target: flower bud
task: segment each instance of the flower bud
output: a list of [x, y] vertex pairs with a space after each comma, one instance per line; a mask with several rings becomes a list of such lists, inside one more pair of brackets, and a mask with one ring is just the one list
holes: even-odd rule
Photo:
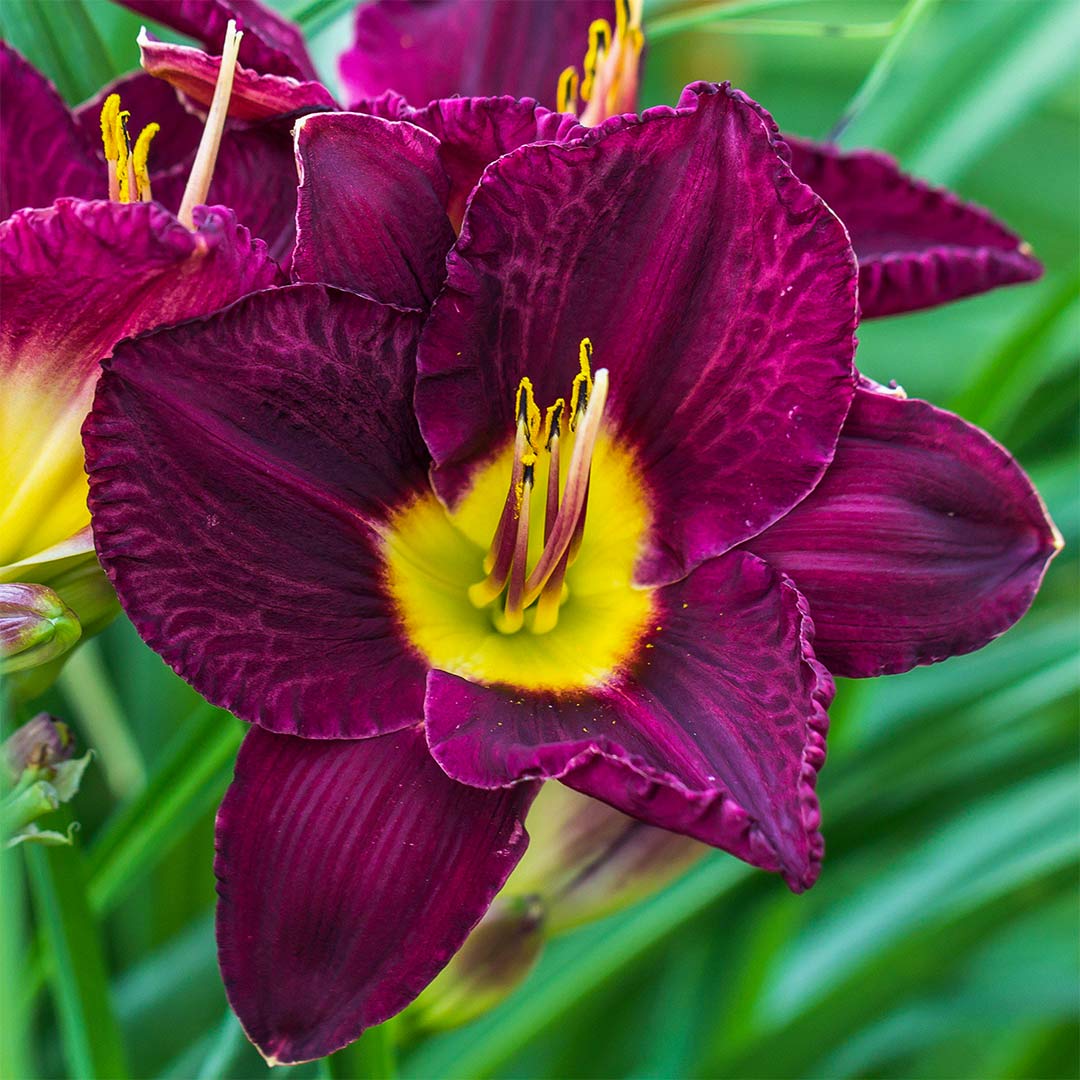
[[0, 772], [0, 786], [11, 787], [0, 801], [0, 837], [8, 847], [27, 841], [50, 845], [70, 843], [74, 824], [64, 833], [39, 829], [36, 820], [71, 800], [78, 792], [83, 774], [93, 754], [89, 751], [81, 758], [73, 759], [74, 742], [70, 731], [65, 724], [42, 712], [20, 728], [0, 746], [0, 759], [5, 767], [6, 777]]
[[496, 900], [450, 963], [424, 991], [410, 1011], [410, 1018], [421, 1028], [427, 1030], [451, 1028], [469, 1022], [496, 1005], [528, 974], [540, 953], [544, 938], [544, 906], [537, 896]]
[[79, 619], [51, 588], [36, 584], [9, 583], [0, 585], [0, 673], [7, 674], [45, 664], [68, 651], [78, 640], [82, 632]]
[[527, 821], [531, 844], [501, 892], [502, 897], [539, 894], [547, 910], [547, 933], [556, 934], [622, 909], [667, 885], [710, 849], [690, 838], [639, 822], [597, 800], [582, 795], [558, 783], [546, 783], [531, 807]]
[[3, 759], [13, 782], [17, 781], [26, 769], [52, 771], [56, 765], [73, 757], [74, 751], [74, 740], [70, 728], [64, 723], [45, 713], [39, 713], [5, 740], [1, 747]]

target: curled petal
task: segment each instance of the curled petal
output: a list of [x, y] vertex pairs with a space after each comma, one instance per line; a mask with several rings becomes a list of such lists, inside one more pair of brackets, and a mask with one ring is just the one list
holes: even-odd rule
[[901, 172], [894, 160], [883, 154], [865, 150], [850, 152], [789, 138], [794, 172], [823, 198], [847, 226], [859, 264], [859, 299], [863, 318], [876, 317], [927, 308], [1002, 286], [1037, 279], [1043, 271], [1028, 245], [980, 207], [966, 203], [945, 189], [937, 188]]
[[119, 339], [154, 325], [182, 320], [222, 307], [250, 290], [264, 288], [277, 280], [278, 270], [262, 246], [224, 209], [200, 209], [196, 213], [197, 232], [191, 233], [159, 206], [61, 199], [51, 208], [19, 212], [0, 225], [0, 283], [5, 303], [0, 340], [0, 429], [4, 434], [0, 465], [0, 565], [21, 560], [62, 541], [87, 525], [86, 489], [79, 429], [90, 404], [101, 360]]
[[[237, 66], [228, 115], [237, 120], [257, 120], [336, 108], [332, 95], [319, 81], [303, 81], [287, 76], [260, 73], [244, 66]], [[200, 106], [208, 107], [212, 101], [221, 57], [211, 56], [197, 48], [161, 42], [151, 38], [144, 30], [139, 37], [142, 66], [147, 73], [168, 83]]]
[[250, 731], [238, 756], [235, 778], [219, 811], [216, 829], [219, 957], [227, 994], [249, 1037], [271, 1064], [299, 1062], [328, 1055], [402, 1009], [444, 967], [486, 910], [528, 843], [523, 820], [533, 793], [530, 785], [499, 792], [478, 791], [448, 779], [430, 759], [419, 728], [364, 741], [313, 741], [256, 730]]
[[583, 135], [585, 131], [571, 115], [552, 112], [530, 99], [521, 100], [510, 97], [456, 97], [434, 101], [421, 108], [412, 108], [401, 96], [391, 92], [361, 106], [361, 110], [391, 119], [405, 120], [430, 132], [439, 139], [439, 159], [450, 182], [448, 212], [455, 229], [460, 231], [467, 201], [487, 165], [518, 147], [531, 143], [550, 141], [566, 141]]
[[435, 137], [413, 125], [355, 113], [313, 115], [296, 123], [296, 155], [301, 177], [298, 201], [298, 242], [293, 261], [293, 275], [297, 280], [323, 282], [406, 307], [428, 308], [443, 280], [446, 254], [455, 240], [446, 211], [449, 186], [438, 157], [439, 144]]
[[479, 787], [498, 787], [526, 778], [555, 778], [652, 825], [673, 830], [725, 849], [758, 867], [781, 871], [793, 890], [807, 889], [817, 877], [823, 848], [814, 785], [822, 762], [832, 682], [809, 648], [812, 629], [804, 601], [792, 585], [756, 558], [733, 553], [704, 563], [684, 580], [657, 591], [657, 619], [627, 676], [583, 695], [527, 693], [511, 688], [478, 685], [436, 669], [429, 676], [425, 716], [431, 752], [451, 777]]
[[200, 324], [193, 322], [123, 344], [106, 366], [84, 433], [96, 546], [121, 601], [143, 638], [209, 700], [269, 729], [317, 738], [362, 737], [414, 723], [421, 710], [426, 667], [402, 642], [382, 581], [381, 529], [390, 511], [425, 487], [427, 458], [411, 412], [412, 366], [419, 316], [334, 290], [305, 285], [258, 293]]
[[220, 55], [228, 21], [233, 18], [244, 33], [239, 52], [239, 63], [258, 72], [314, 81], [317, 77], [299, 28], [257, 0], [118, 0], [124, 6], [198, 41], [210, 51]]
[[615, 117], [579, 141], [521, 147], [490, 165], [471, 200], [459, 243], [448, 259], [448, 284], [434, 306], [418, 354], [417, 415], [437, 467], [432, 481], [451, 504], [468, 488], [475, 467], [514, 426], [515, 387], [527, 375], [545, 404], [566, 393], [578, 368], [579, 342], [591, 338], [596, 366], [609, 369], [611, 389], [606, 417], [616, 439], [633, 447], [658, 523], [636, 568], [639, 581], [650, 584], [670, 581], [770, 524], [812, 489], [828, 465], [854, 386], [855, 266], [847, 236], [834, 215], [790, 171], [778, 153], [775, 126], [760, 108], [730, 87], [701, 84], [687, 89], [678, 109], [649, 109], [642, 118]]
[[44, 207], [63, 195], [85, 198], [105, 197], [108, 189], [105, 165], [96, 155], [96, 140], [85, 136], [73, 119], [66, 105], [52, 84], [19, 54], [4, 42], [0, 41], [0, 98], [3, 102], [4, 122], [0, 131], [0, 221], [23, 207]]
[[395, 90], [415, 105], [460, 94], [466, 97], [506, 94], [517, 98], [532, 97], [554, 108], [559, 74], [568, 66], [582, 64], [592, 20], [602, 18], [615, 22], [615, 4], [610, 0], [528, 0], [487, 0], [419, 2], [412, 0], [380, 0], [357, 8], [354, 46], [340, 60], [341, 76], [352, 103], [376, 97], [387, 89]]
[[1050, 559], [1060, 547], [1060, 538], [1030, 481], [1010, 455], [981, 430], [928, 403], [861, 386], [840, 438], [835, 460], [819, 487], [787, 516], [745, 546], [791, 576], [808, 599], [817, 629], [815, 648], [820, 659], [836, 674], [860, 678], [895, 673], [978, 649], [1010, 627], [1029, 607]]

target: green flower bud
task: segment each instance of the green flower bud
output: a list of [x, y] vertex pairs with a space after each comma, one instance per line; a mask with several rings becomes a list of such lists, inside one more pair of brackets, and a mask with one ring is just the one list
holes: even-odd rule
[[502, 1001], [528, 973], [539, 956], [544, 940], [544, 907], [537, 896], [496, 900], [450, 963], [423, 992], [409, 1012], [410, 1019], [422, 1030], [440, 1030], [468, 1023]]
[[36, 584], [9, 583], [0, 585], [0, 673], [4, 674], [29, 669], [49, 662], [67, 652], [80, 638], [82, 630], [78, 617], [51, 588]]

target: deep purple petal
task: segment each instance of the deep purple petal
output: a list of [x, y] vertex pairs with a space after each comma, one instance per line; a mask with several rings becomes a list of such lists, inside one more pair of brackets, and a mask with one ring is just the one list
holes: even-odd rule
[[[337, 108], [331, 93], [318, 80], [300, 80], [287, 76], [261, 73], [244, 66], [237, 66], [228, 113], [230, 117], [239, 120], [257, 120]], [[205, 109], [212, 101], [220, 65], [220, 56], [211, 56], [197, 48], [157, 41], [142, 33], [139, 39], [142, 67], [153, 76], [163, 80]]]
[[421, 712], [426, 667], [403, 643], [382, 583], [381, 527], [389, 510], [426, 487], [426, 456], [411, 412], [412, 364], [420, 318], [346, 293], [305, 285], [258, 294], [213, 317], [123, 344], [107, 364], [84, 434], [98, 553], [140, 635], [209, 700], [271, 730], [317, 738], [364, 737], [413, 724]]
[[298, 27], [256, 0], [117, 0], [124, 6], [198, 41], [209, 50], [220, 55], [229, 19], [235, 19], [239, 30], [244, 31], [239, 53], [240, 63], [261, 73], [281, 75], [302, 80], [315, 80], [317, 76]]
[[104, 161], [96, 158], [94, 141], [85, 137], [53, 85], [12, 48], [0, 40], [0, 99], [3, 103], [4, 120], [0, 142], [0, 221], [20, 208], [49, 206], [57, 197], [68, 195], [83, 198], [105, 197], [109, 187]]
[[859, 263], [860, 306], [864, 319], [930, 307], [1005, 285], [1037, 279], [1043, 270], [1028, 246], [981, 207], [966, 203], [945, 189], [937, 188], [901, 172], [896, 162], [884, 154], [863, 150], [850, 152], [789, 138], [794, 172], [826, 201], [848, 228]]
[[759, 559], [733, 553], [701, 564], [690, 576], [657, 592], [657, 620], [627, 677], [587, 694], [557, 696], [475, 684], [438, 670], [429, 676], [425, 716], [431, 752], [451, 777], [477, 786], [496, 787], [526, 777], [554, 777], [641, 820], [703, 840], [767, 870], [780, 870], [794, 890], [808, 888], [816, 878], [823, 848], [814, 783], [822, 761], [832, 683], [809, 646], [812, 629], [804, 601], [794, 587]]
[[793, 511], [745, 546], [791, 576], [808, 599], [817, 629], [816, 654], [836, 674], [859, 678], [894, 673], [978, 649], [1007, 629], [1027, 610], [1060, 540], [1033, 486], [1012, 457], [986, 434], [953, 415], [922, 402], [862, 386], [842, 432], [834, 462], [819, 487]]
[[298, 241], [293, 263], [293, 277], [303, 281], [320, 281], [410, 308], [428, 309], [445, 276], [445, 257], [455, 239], [447, 214], [448, 182], [438, 157], [439, 140], [412, 125], [356, 113], [318, 114], [304, 119], [296, 126], [296, 153], [302, 179], [298, 204]]
[[420, 347], [416, 412], [438, 468], [433, 479], [441, 495], [452, 502], [469, 482], [472, 469], [513, 431], [514, 390], [522, 376], [530, 376], [543, 404], [566, 394], [577, 368], [579, 341], [592, 338], [595, 366], [611, 370], [608, 422], [619, 439], [634, 446], [657, 524], [638, 567], [639, 579], [652, 583], [672, 580], [775, 520], [813, 488], [828, 464], [854, 388], [855, 261], [841, 224], [779, 158], [772, 121], [738, 91], [703, 84], [688, 89], [679, 108], [649, 110], [642, 119], [616, 117], [573, 145], [524, 146], [490, 166], [472, 199], [458, 246], [448, 259], [448, 286], [435, 305]]
[[238, 757], [235, 778], [217, 815], [215, 868], [219, 895], [217, 930], [220, 963], [228, 997], [250, 1038], [272, 1064], [304, 1061], [330, 1054], [404, 1008], [448, 962], [486, 910], [528, 844], [523, 820], [533, 794], [530, 785], [499, 792], [479, 791], [450, 781], [430, 758], [419, 728], [365, 741], [311, 741], [254, 729], [248, 734]]
[[341, 57], [340, 70], [351, 103], [378, 96], [387, 89], [398, 91], [416, 106], [458, 94], [466, 96], [507, 95], [533, 98], [555, 108], [558, 77], [566, 66], [581, 66], [588, 42], [588, 29], [593, 19], [606, 18], [614, 26], [615, 4], [610, 0], [438, 0], [432, 3], [409, 0], [382, 0], [357, 8], [355, 45]]
[[52, 389], [81, 393], [94, 383], [99, 361], [119, 339], [154, 326], [198, 316], [230, 303], [249, 291], [265, 288], [277, 281], [278, 271], [261, 244], [254, 242], [229, 211], [217, 207], [197, 211], [197, 232], [191, 233], [159, 206], [61, 199], [49, 208], [21, 211], [0, 225], [0, 270], [5, 308], [0, 340], [0, 377], [11, 377], [17, 370], [44, 381]]
[[563, 141], [582, 136], [586, 132], [571, 115], [552, 112], [531, 99], [519, 100], [508, 96], [439, 99], [421, 108], [413, 108], [399, 95], [388, 93], [363, 105], [360, 110], [390, 119], [407, 121], [429, 131], [439, 139], [439, 158], [450, 182], [449, 215], [455, 229], [460, 230], [467, 200], [487, 165], [524, 144], [547, 141]]

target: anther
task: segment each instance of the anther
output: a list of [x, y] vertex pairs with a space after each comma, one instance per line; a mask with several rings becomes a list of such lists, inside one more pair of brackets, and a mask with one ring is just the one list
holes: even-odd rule
[[149, 174], [148, 159], [150, 144], [161, 128], [157, 123], [152, 123], [143, 128], [137, 139], [132, 153], [131, 164], [135, 182], [135, 195], [140, 202], [149, 202], [152, 198], [151, 186]]
[[578, 74], [576, 68], [568, 65], [560, 74], [557, 86], [557, 111], [561, 113], [571, 113], [576, 116], [578, 108]]
[[598, 66], [602, 64], [612, 45], [612, 31], [610, 23], [605, 19], [595, 19], [590, 25], [588, 32], [588, 46], [583, 66], [584, 75], [581, 86], [581, 97], [583, 101], [590, 101]]

